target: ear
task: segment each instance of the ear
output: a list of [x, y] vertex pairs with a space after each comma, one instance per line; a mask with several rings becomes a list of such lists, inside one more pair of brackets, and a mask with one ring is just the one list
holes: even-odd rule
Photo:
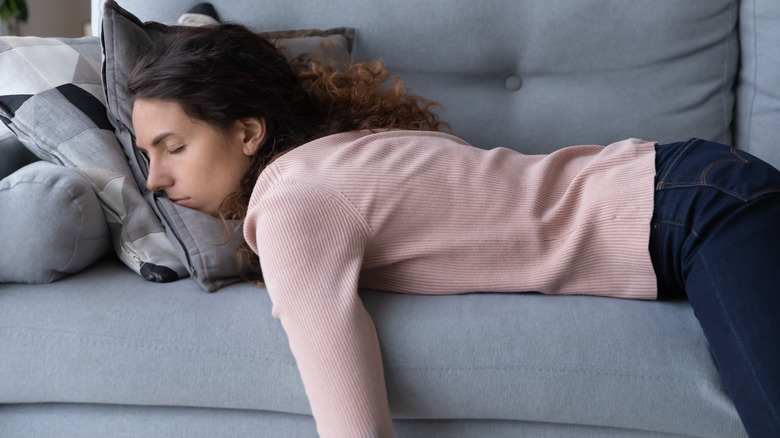
[[237, 120], [235, 125], [238, 130], [242, 144], [244, 154], [248, 156], [253, 156], [258, 150], [264, 139], [265, 139], [266, 129], [265, 118], [249, 117]]

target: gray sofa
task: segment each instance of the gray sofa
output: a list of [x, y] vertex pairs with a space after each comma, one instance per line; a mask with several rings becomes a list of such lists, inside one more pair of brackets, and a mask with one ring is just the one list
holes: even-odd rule
[[[445, 0], [417, 1], [218, 0], [212, 1], [223, 20], [242, 22], [260, 31], [346, 27], [355, 28], [352, 57], [357, 60], [382, 59], [413, 91], [442, 103], [440, 114], [457, 135], [482, 148], [509, 147], [525, 153], [543, 153], [571, 144], [606, 144], [632, 136], [666, 143], [697, 136], [733, 144], [780, 166], [780, 67], [780, 4], [773, 0], [659, 0], [655, 1], [597, 0]], [[400, 437], [740, 437], [747, 436], [719, 376], [693, 312], [685, 300], [650, 302], [577, 296], [551, 297], [530, 293], [424, 297], [363, 291], [361, 295], [378, 328], [396, 434]], [[209, 295], [198, 281], [148, 282], [106, 250], [86, 264], [32, 284], [0, 283], [0, 437], [304, 437], [316, 434], [300, 379], [281, 327], [271, 315], [271, 304], [264, 291], [245, 283], [230, 284]], [[172, 23], [196, 1], [121, 0], [121, 5], [142, 19]], [[10, 246], [27, 225], [0, 221], [0, 259], [12, 263], [32, 248]], [[7, 173], [33, 160], [14, 137], [0, 140], [0, 153]], [[99, 34], [102, 2], [93, 0], [93, 29]], [[0, 185], [0, 220], [4, 214], [11, 185]]]

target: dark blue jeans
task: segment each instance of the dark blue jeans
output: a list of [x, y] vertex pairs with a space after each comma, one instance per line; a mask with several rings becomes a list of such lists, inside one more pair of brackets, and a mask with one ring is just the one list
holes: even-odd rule
[[650, 253], [658, 279], [660, 299], [687, 295], [706, 336], [726, 387], [748, 432], [751, 437], [780, 437], [780, 171], [748, 154], [730, 147], [697, 139], [657, 147], [655, 206], [651, 227]]

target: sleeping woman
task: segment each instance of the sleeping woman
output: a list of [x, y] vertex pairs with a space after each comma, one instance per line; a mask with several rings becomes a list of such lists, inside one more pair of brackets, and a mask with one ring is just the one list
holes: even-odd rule
[[780, 269], [780, 171], [736, 148], [695, 139], [664, 145], [632, 139], [605, 146], [571, 146], [547, 155], [526, 155], [507, 149], [482, 150], [440, 130], [447, 127], [432, 111], [433, 103], [407, 92], [400, 80], [391, 81], [382, 64], [356, 64], [342, 69], [315, 61], [306, 72], [297, 75], [274, 45], [242, 26], [228, 24], [206, 28], [182, 28], [169, 43], [141, 59], [130, 79], [136, 143], [149, 160], [148, 189], [165, 193], [173, 202], [220, 218], [242, 220], [248, 255], [259, 264], [274, 310], [287, 334], [321, 437], [390, 437], [393, 433], [376, 330], [358, 295], [358, 287], [410, 294], [453, 294], [479, 291], [598, 295], [648, 300], [685, 294], [696, 312], [732, 399], [751, 437], [780, 436]]

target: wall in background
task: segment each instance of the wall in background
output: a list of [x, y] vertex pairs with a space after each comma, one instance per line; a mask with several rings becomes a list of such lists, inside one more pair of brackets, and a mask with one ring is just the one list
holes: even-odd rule
[[84, 26], [90, 22], [90, 0], [27, 0], [29, 16], [28, 23], [20, 23], [20, 35], [25, 36], [56, 37], [67, 37], [74, 38], [84, 36]]

